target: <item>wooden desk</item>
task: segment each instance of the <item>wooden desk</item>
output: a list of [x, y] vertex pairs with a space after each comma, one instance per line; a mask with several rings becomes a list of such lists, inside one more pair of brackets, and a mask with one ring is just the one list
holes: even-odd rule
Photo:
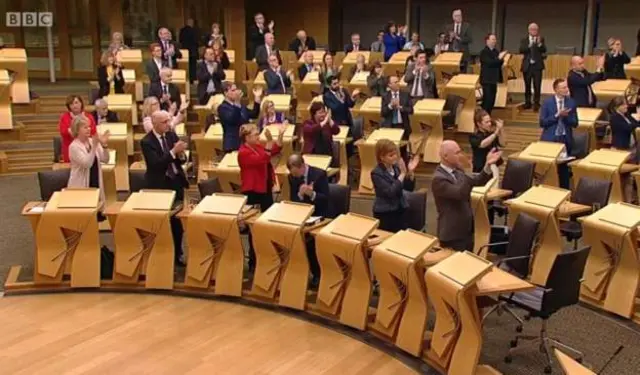
[[371, 95], [370, 90], [367, 83], [367, 80], [370, 74], [370, 71], [364, 71], [355, 74], [351, 79], [348, 85], [348, 89], [352, 92], [353, 90], [358, 89], [363, 93], [368, 94], [366, 95]]
[[456, 117], [458, 132], [471, 133], [474, 131], [475, 125], [473, 120], [476, 106], [476, 90], [479, 80], [479, 75], [471, 74], [458, 74], [449, 80], [443, 88], [443, 98], [447, 95], [456, 95], [462, 98], [463, 102], [462, 107]]
[[116, 191], [129, 191], [129, 166], [127, 149], [128, 137], [128, 125], [125, 123], [104, 123], [97, 126], [97, 131], [100, 135], [106, 131], [110, 131], [109, 144], [115, 152], [114, 153], [115, 160], [113, 160], [115, 175]]
[[377, 165], [377, 160], [375, 154], [375, 146], [378, 140], [383, 139], [388, 139], [400, 145], [404, 129], [382, 128], [374, 131], [364, 140], [360, 140], [355, 143], [358, 148], [360, 157], [361, 165], [359, 188], [358, 191], [363, 194], [374, 194], [374, 189], [371, 177], [371, 172]]
[[[440, 159], [439, 152], [444, 136], [442, 120], [445, 101], [444, 99], [423, 99], [416, 102], [414, 106], [414, 111], [410, 118], [412, 132], [409, 139], [411, 150], [414, 154], [423, 154], [423, 162], [432, 163], [439, 163]], [[423, 145], [420, 150], [420, 145]]]
[[407, 58], [411, 55], [410, 51], [400, 51], [393, 54], [387, 62], [385, 70], [385, 74], [389, 75], [396, 75], [400, 76], [404, 74], [406, 62]]
[[562, 370], [563, 370], [566, 375], [597, 375], [596, 373], [590, 370], [567, 355], [563, 353], [558, 349], [554, 347], [554, 352]]
[[217, 123], [210, 126], [206, 133], [202, 134], [193, 134], [191, 138], [194, 143], [197, 152], [198, 162], [197, 181], [201, 181], [208, 178], [205, 169], [211, 168], [216, 157], [218, 155], [222, 154], [223, 130], [221, 124]]
[[538, 141], [530, 144], [521, 152], [510, 156], [520, 160], [524, 160], [535, 163], [535, 171], [537, 182], [545, 185], [559, 187], [559, 181], [557, 165], [559, 162], [559, 158], [565, 149], [564, 144], [559, 143]]
[[436, 77], [436, 84], [438, 88], [445, 85], [451, 78], [455, 74], [460, 73], [460, 65], [462, 58], [463, 53], [457, 52], [444, 52], [437, 56], [435, 60], [432, 63]]
[[134, 97], [136, 102], [142, 102], [144, 98], [143, 82], [145, 77], [148, 78], [144, 69], [143, 62], [142, 51], [139, 49], [126, 49], [118, 52], [116, 59], [127, 69], [133, 70], [135, 77], [135, 88], [133, 93], [129, 93]]
[[509, 101], [508, 78], [511, 73], [511, 68], [510, 64], [512, 55], [508, 53], [503, 57], [502, 72], [503, 82], [497, 84], [497, 90], [496, 99], [494, 105], [495, 108], [506, 108]]
[[0, 70], [0, 130], [8, 130], [13, 128], [12, 108], [11, 97], [11, 82], [8, 71], [3, 69], [4, 70]]
[[29, 85], [28, 76], [27, 55], [26, 50], [22, 48], [4, 48], [0, 50], [0, 69], [6, 70], [12, 72], [12, 82], [10, 88], [10, 95], [14, 104], [26, 104], [30, 103]]
[[367, 134], [371, 133], [374, 129], [379, 127], [380, 123], [381, 113], [381, 105], [382, 97], [370, 97], [364, 101], [360, 108], [354, 108], [352, 111], [355, 117], [359, 115], [363, 117], [364, 121], [364, 133]]
[[601, 118], [603, 111], [601, 108], [577, 108], [577, 113], [579, 121], [577, 131], [587, 133], [589, 134], [589, 151], [596, 150], [597, 146], [597, 140], [595, 130], [596, 126], [595, 122]]
[[[611, 182], [611, 192], [609, 198], [609, 203], [612, 203], [625, 201], [625, 185], [621, 171], [622, 167], [631, 155], [630, 151], [625, 151], [609, 149], [599, 149], [593, 151], [583, 159], [572, 164], [572, 171], [574, 175], [574, 181], [578, 181], [583, 177], [588, 177]], [[631, 166], [637, 169], [637, 166]]]
[[120, 121], [127, 124], [127, 143], [126, 154], [130, 156], [134, 155], [133, 130], [133, 126], [138, 124], [137, 104], [134, 102], [132, 94], [111, 94], [103, 98], [108, 102], [109, 109], [117, 113]]
[[486, 185], [473, 188], [471, 192], [471, 202], [474, 215], [474, 249], [470, 249], [475, 254], [483, 258], [487, 258], [489, 249], [486, 245], [490, 243], [491, 235], [491, 228], [490, 219], [488, 215], [487, 205], [490, 200], [501, 199], [512, 195], [512, 191], [495, 188], [497, 181], [493, 178]]
[[[322, 50], [312, 50], [306, 52], [310, 52], [313, 56], [313, 64], [322, 64], [323, 62], [323, 57], [326, 53], [326, 51]], [[305, 64], [304, 53], [303, 53], [298, 60], [299, 65], [300, 64]]]
[[625, 96], [625, 93], [631, 84], [631, 80], [625, 79], [606, 79], [608, 80], [595, 82], [591, 86], [593, 93], [597, 96], [598, 100], [605, 103], [609, 103], [612, 99], [618, 96]]

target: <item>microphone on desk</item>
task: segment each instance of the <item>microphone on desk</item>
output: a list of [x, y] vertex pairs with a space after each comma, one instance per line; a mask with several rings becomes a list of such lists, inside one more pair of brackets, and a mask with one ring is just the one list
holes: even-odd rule
[[621, 344], [615, 352], [614, 352], [603, 366], [597, 373], [597, 375], [601, 375], [603, 372], [608, 366], [612, 361], [613, 359], [617, 357], [624, 348], [623, 344], [622, 346]]

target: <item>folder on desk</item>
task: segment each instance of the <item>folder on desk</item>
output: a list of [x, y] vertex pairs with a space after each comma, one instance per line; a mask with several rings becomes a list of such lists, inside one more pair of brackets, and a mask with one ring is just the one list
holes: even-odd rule
[[201, 210], [205, 213], [212, 214], [238, 216], [244, 209], [247, 198], [242, 195], [227, 194], [221, 193], [214, 193], [214, 194], [207, 196], [200, 202], [198, 206], [202, 206]]
[[442, 261], [433, 267], [434, 271], [438, 272], [443, 276], [459, 285], [460, 288], [464, 289], [472, 285], [491, 270], [493, 266], [491, 262], [467, 251], [463, 253], [461, 252], [456, 253]]

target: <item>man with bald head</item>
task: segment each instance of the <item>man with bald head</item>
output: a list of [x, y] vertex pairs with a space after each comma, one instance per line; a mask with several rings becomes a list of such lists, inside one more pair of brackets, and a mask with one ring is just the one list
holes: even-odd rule
[[458, 251], [473, 250], [474, 232], [473, 211], [471, 207], [470, 194], [473, 187], [486, 184], [492, 177], [491, 166], [497, 163], [501, 156], [501, 151], [494, 149], [489, 152], [484, 168], [481, 173], [473, 176], [466, 174], [463, 169], [469, 164], [468, 159], [462, 152], [461, 148], [455, 141], [447, 140], [442, 143], [440, 150], [441, 163], [436, 169], [432, 181], [432, 189], [437, 211], [437, 235], [443, 248], [448, 248]]
[[597, 103], [597, 99], [591, 87], [592, 84], [606, 79], [604, 71], [604, 57], [602, 56], [597, 59], [597, 73], [591, 73], [587, 71], [584, 65], [584, 59], [580, 56], [573, 56], [571, 60], [571, 69], [568, 74], [567, 81], [571, 97], [575, 102], [578, 107], [595, 107]]
[[300, 81], [303, 81], [307, 74], [308, 73], [314, 70], [321, 71], [318, 65], [314, 63], [314, 54], [310, 51], [306, 51], [303, 55], [303, 59], [304, 63], [299, 66], [298, 70], [298, 74]]
[[175, 42], [171, 40], [172, 36], [171, 32], [167, 28], [163, 27], [158, 30], [158, 38], [157, 42], [160, 46], [162, 51], [161, 57], [166, 66], [170, 68], [178, 68], [177, 59], [181, 59], [182, 57], [179, 46]]
[[289, 45], [289, 50], [295, 52], [297, 57], [299, 58], [307, 51], [316, 50], [316, 44], [315, 39], [307, 35], [305, 30], [299, 30], [296, 35], [296, 37]]
[[[539, 35], [539, 26], [535, 23], [531, 23], [528, 27], [528, 35], [521, 40], [519, 51], [523, 56], [521, 68], [524, 77], [525, 89], [525, 104], [524, 109], [530, 109], [533, 107], [535, 112], [540, 108], [541, 86], [543, 71], [545, 67], [544, 59], [545, 61], [547, 51], [544, 38]], [[532, 103], [532, 84], [534, 93], [533, 106]]]
[[258, 47], [257, 46], [255, 59], [259, 69], [259, 71], [263, 71], [269, 69], [269, 56], [274, 55], [277, 57], [279, 65], [282, 65], [282, 59], [278, 49], [275, 45], [275, 39], [273, 33], [266, 33], [264, 37], [264, 44]]
[[[170, 130], [171, 115], [164, 111], [157, 111], [151, 114], [153, 129], [144, 136], [140, 143], [146, 166], [145, 179], [145, 188], [150, 189], [173, 190], [176, 194], [175, 203], [182, 202], [184, 198], [184, 189], [188, 188], [189, 184], [182, 166], [186, 159], [185, 151], [188, 145], [179, 139], [176, 133]], [[171, 226], [174, 242], [176, 264], [181, 264], [180, 257], [182, 253], [181, 247], [183, 230], [179, 219], [171, 217]]]

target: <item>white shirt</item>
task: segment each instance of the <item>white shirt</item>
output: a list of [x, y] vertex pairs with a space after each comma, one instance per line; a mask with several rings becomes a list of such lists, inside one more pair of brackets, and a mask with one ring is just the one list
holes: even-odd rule
[[[166, 150], [164, 149], [163, 136], [156, 132], [154, 128], [153, 130], [152, 130], [157, 139], [160, 144], [163, 151], [168, 151], [173, 158], [174, 159], [176, 159], [176, 157], [173, 151], [174, 150]], [[175, 166], [174, 167], [174, 171], [176, 171]], [[165, 140], [166, 142], [166, 138], [165, 136]]]
[[[414, 70], [414, 74], [415, 76], [413, 84], [411, 91], [411, 95], [414, 97], [421, 97], [424, 95], [422, 87], [422, 81], [424, 78], [424, 73], [419, 70], [420, 68], [416, 67]], [[426, 67], [422, 68], [426, 70]]]
[[451, 168], [441, 163], [440, 162], [439, 166], [443, 169], [453, 177], [453, 179], [457, 181], [457, 180], [454, 174], [454, 170]]
[[[215, 92], [215, 85], [213, 81], [213, 79], [210, 79], [208, 83], [206, 91], [207, 93], [211, 93]], [[213, 74], [216, 68], [217, 68], [215, 64], [216, 63], [211, 62], [213, 63], [206, 62], [206, 66], [209, 73], [209, 74]]]
[[[532, 46], [536, 44], [537, 44], [538, 40], [536, 40], [540, 37], [535, 37], [531, 35], [529, 35], [529, 45]], [[530, 60], [531, 65], [532, 63], [533, 65], [536, 61], [532, 58]]]
[[162, 69], [162, 60], [160, 59], [153, 58], [153, 60], [157, 67], [159, 71]]
[[[401, 124], [403, 123], [402, 116], [400, 109], [401, 108], [400, 106], [396, 109], [397, 113], [397, 117], [398, 121], [397, 124]], [[399, 102], [399, 91], [392, 91], [391, 93], [392, 97], [392, 100], [398, 100]], [[390, 102], [389, 107], [390, 108], [392, 108], [392, 104]]]

